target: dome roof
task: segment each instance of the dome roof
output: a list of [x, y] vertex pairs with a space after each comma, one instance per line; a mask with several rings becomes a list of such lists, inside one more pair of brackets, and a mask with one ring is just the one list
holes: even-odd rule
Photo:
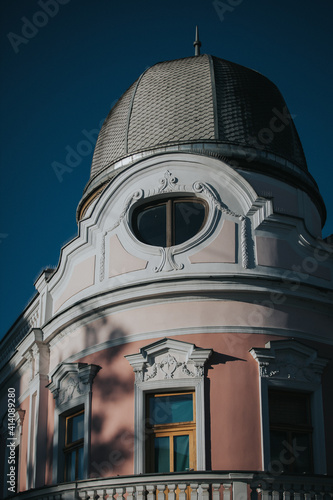
[[192, 142], [211, 141], [234, 145], [251, 146], [258, 141], [263, 149], [279, 155], [306, 169], [306, 163], [301, 144], [293, 123], [284, 127], [282, 131], [264, 139], [265, 144], [257, 140], [261, 129], [268, 128], [275, 109], [282, 114], [286, 104], [277, 87], [265, 77], [254, 71], [233, 63], [208, 55], [202, 55], [183, 59], [158, 63], [144, 72], [140, 77], [122, 96], [106, 118], [98, 138], [92, 163], [91, 176], [95, 175], [104, 168], [122, 158], [133, 153], [166, 145]]
[[236, 158], [248, 163], [244, 168], [258, 169], [271, 164], [271, 170], [289, 170], [290, 175], [296, 175], [319, 194], [316, 184], [308, 172], [301, 143], [283, 97], [275, 85], [260, 73], [231, 62], [207, 54], [158, 63], [146, 70], [121, 97], [109, 113], [100, 131], [92, 161], [91, 176], [79, 207], [79, 213], [96, 192], [122, 168], [141, 158], [165, 151], [187, 151]]

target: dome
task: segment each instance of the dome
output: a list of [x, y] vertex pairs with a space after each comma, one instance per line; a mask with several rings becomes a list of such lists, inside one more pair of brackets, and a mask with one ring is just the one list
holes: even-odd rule
[[187, 151], [236, 159], [252, 170], [268, 167], [270, 174], [283, 172], [284, 178], [291, 175], [294, 181], [306, 185], [307, 190], [315, 191], [315, 198], [320, 197], [316, 183], [308, 172], [305, 158], [300, 140], [282, 95], [274, 84], [258, 72], [216, 57], [204, 54], [192, 57], [158, 63], [146, 70], [121, 97], [109, 113], [100, 131], [92, 161], [91, 175], [78, 209], [79, 218], [96, 194], [119, 170], [142, 158], [162, 152]]

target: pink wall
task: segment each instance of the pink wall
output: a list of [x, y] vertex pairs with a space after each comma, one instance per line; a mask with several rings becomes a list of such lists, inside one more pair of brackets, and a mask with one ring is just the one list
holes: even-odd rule
[[[207, 467], [217, 470], [261, 470], [260, 408], [258, 364], [248, 352], [251, 347], [264, 346], [270, 337], [259, 335], [215, 334], [176, 336], [176, 340], [192, 343], [201, 348], [214, 348], [214, 353], [209, 363], [206, 385], [206, 405], [211, 408], [210, 416], [207, 421], [207, 426], [211, 440], [207, 443], [208, 455]], [[93, 386], [92, 421], [92, 452], [90, 477], [133, 474], [134, 399], [134, 376], [132, 368], [123, 356], [139, 352], [140, 347], [155, 341], [153, 339], [148, 341], [135, 342], [96, 353], [80, 360], [82, 362], [94, 363], [102, 367], [95, 379]]]
[[[133, 370], [124, 356], [132, 352], [133, 344], [108, 349], [84, 358], [80, 361], [99, 365], [103, 368], [97, 374], [93, 384], [92, 412], [91, 453], [90, 472], [89, 477], [106, 477], [116, 475], [124, 475], [133, 474], [133, 458], [134, 448], [133, 444], [134, 428], [134, 377]], [[134, 349], [143, 344], [135, 343]]]

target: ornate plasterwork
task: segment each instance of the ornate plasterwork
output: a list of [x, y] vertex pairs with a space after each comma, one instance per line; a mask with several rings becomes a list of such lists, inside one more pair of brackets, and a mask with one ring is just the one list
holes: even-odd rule
[[145, 424], [146, 414], [145, 395], [154, 391], [161, 392], [172, 390], [195, 390], [196, 418], [197, 470], [205, 470], [206, 466], [205, 451], [205, 411], [204, 382], [204, 366], [213, 350], [198, 348], [193, 344], [166, 338], [140, 348], [140, 353], [125, 356], [133, 368], [135, 375], [134, 393], [135, 397], [135, 437], [134, 460], [134, 471], [136, 475], [144, 472], [146, 431]]
[[211, 354], [211, 350], [197, 348], [192, 344], [177, 341], [169, 339], [162, 340], [141, 348], [140, 353], [126, 356], [126, 358], [132, 366], [135, 373], [136, 383], [142, 383], [150, 381], [176, 380], [190, 378], [202, 378], [204, 373], [204, 364]]
[[167, 169], [162, 178], [160, 178], [157, 186], [144, 189], [144, 188], [137, 190], [129, 196], [118, 219], [108, 231], [103, 234], [101, 246], [100, 271], [100, 281], [103, 281], [105, 274], [105, 239], [107, 234], [117, 228], [125, 219], [129, 225], [129, 218], [130, 210], [134, 203], [141, 199], [145, 199], [162, 194], [169, 193], [177, 193], [194, 194], [198, 195], [208, 202], [210, 209], [210, 213], [204, 230], [200, 231], [198, 235], [180, 245], [164, 248], [159, 248], [161, 256], [161, 260], [159, 264], [153, 268], [154, 272], [169, 271], [177, 271], [184, 268], [184, 264], [176, 262], [174, 256], [188, 250], [197, 245], [205, 238], [209, 236], [214, 229], [216, 220], [218, 213], [237, 219], [240, 223], [240, 238], [241, 246], [242, 266], [246, 268], [250, 267], [248, 245], [248, 241], [251, 237], [251, 222], [249, 218], [243, 215], [238, 214], [229, 209], [224, 203], [220, 201], [212, 186], [205, 182], [201, 181], [195, 181], [190, 186], [179, 183], [179, 179]]
[[259, 365], [260, 375], [262, 378], [279, 381], [293, 381], [303, 383], [312, 383], [319, 384], [321, 381], [321, 375], [328, 361], [327, 359], [317, 357], [316, 351], [298, 342], [292, 340], [290, 341], [273, 341], [266, 344], [265, 348], [252, 348], [250, 352], [257, 361]]
[[69, 402], [81, 396], [87, 395], [91, 390], [92, 383], [94, 378], [100, 369], [100, 367], [96, 365], [89, 365], [85, 363], [61, 363], [51, 377], [51, 381], [47, 386], [52, 393], [56, 401], [56, 405], [59, 406]]

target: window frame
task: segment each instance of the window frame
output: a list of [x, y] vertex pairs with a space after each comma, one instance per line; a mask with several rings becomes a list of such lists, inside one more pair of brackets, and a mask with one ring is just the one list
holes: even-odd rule
[[[313, 474], [314, 465], [313, 446], [313, 433], [311, 401], [312, 396], [311, 392], [288, 389], [284, 387], [268, 386], [268, 399], [269, 423], [270, 443], [271, 445], [271, 435], [272, 431], [280, 431], [284, 432], [289, 436], [286, 440], [291, 448], [294, 437], [299, 433], [307, 434], [309, 438], [310, 448], [310, 470], [299, 472], [295, 471], [295, 462], [283, 464], [287, 467], [283, 472], [287, 474], [294, 473], [306, 473]], [[282, 423], [271, 422], [270, 407], [270, 394], [276, 393], [284, 394], [286, 393], [296, 395], [302, 395], [306, 396], [307, 415], [308, 423], [306, 424]], [[270, 452], [270, 459], [272, 462], [271, 453], [271, 449]]]
[[[261, 412], [262, 468], [266, 470], [278, 465], [271, 462], [270, 441], [269, 406], [268, 393], [269, 389], [274, 388], [296, 392], [306, 392], [310, 394], [311, 417], [313, 429], [312, 439], [313, 461], [313, 474], [327, 474], [324, 420], [321, 375], [329, 359], [317, 357], [317, 351], [295, 340], [275, 340], [266, 343], [265, 348], [251, 348], [250, 352], [259, 365], [259, 389]], [[292, 374], [288, 373], [290, 365], [294, 370]]]
[[[141, 243], [152, 246], [161, 246], [159, 245], [154, 245], [142, 241], [137, 223], [137, 218], [140, 213], [147, 209], [162, 206], [166, 206], [166, 244], [164, 248], [168, 248], [173, 246], [177, 246], [185, 243], [197, 235], [204, 227], [208, 219], [208, 215], [209, 207], [207, 201], [196, 196], [183, 194], [181, 196], [171, 195], [153, 199], [139, 204], [135, 206], [131, 215], [131, 227], [135, 236]], [[204, 208], [205, 211], [202, 223], [198, 231], [192, 236], [183, 242], [176, 244], [175, 241], [175, 231], [176, 227], [175, 220], [175, 204], [184, 202], [183, 203], [189, 202], [201, 204]]]
[[[206, 471], [205, 392], [205, 386], [204, 365], [212, 353], [212, 349], [205, 349], [197, 348], [194, 344], [166, 338], [140, 348], [140, 353], [127, 355], [125, 357], [131, 365], [135, 373], [134, 396], [135, 441], [134, 454], [134, 474], [140, 474], [145, 473], [146, 459], [146, 430], [145, 425], [147, 420], [146, 405], [146, 395], [155, 392], [171, 392], [194, 391], [195, 399], [196, 429], [195, 433], [196, 451], [196, 471]], [[161, 373], [161, 361], [164, 356], [171, 356], [177, 363], [178, 368], [173, 368], [172, 374]]]
[[154, 437], [169, 437], [170, 443], [170, 471], [165, 472], [174, 472], [174, 444], [173, 437], [183, 435], [189, 435], [189, 466], [187, 470], [196, 470], [196, 411], [195, 390], [186, 390], [182, 391], [176, 390], [177, 391], [165, 392], [159, 391], [147, 393], [145, 399], [145, 407], [146, 415], [149, 416], [149, 402], [152, 397], [157, 397], [192, 394], [193, 419], [189, 421], [178, 422], [166, 424], [151, 424], [149, 421], [146, 425], [146, 434], [147, 438], [146, 451], [150, 452], [146, 454], [146, 458], [145, 471], [148, 473], [155, 473]]
[[51, 382], [46, 386], [51, 392], [55, 400], [54, 421], [53, 450], [53, 476], [52, 480], [54, 485], [64, 481], [65, 473], [63, 448], [64, 448], [66, 433], [66, 417], [84, 411], [83, 465], [83, 478], [87, 478], [89, 474], [89, 463], [91, 440], [91, 418], [92, 388], [93, 380], [101, 367], [97, 365], [84, 363], [60, 363], [51, 374]]
[[[65, 436], [63, 449], [64, 459], [64, 470], [63, 474], [65, 482], [78, 480], [83, 478], [78, 478], [78, 463], [79, 459], [78, 454], [80, 448], [84, 451], [84, 437], [72, 442], [68, 443], [68, 433], [69, 420], [77, 416], [85, 413], [83, 408], [79, 410], [72, 412], [67, 415], [63, 417], [65, 421]], [[67, 479], [67, 457], [71, 455], [75, 451], [75, 479]]]

